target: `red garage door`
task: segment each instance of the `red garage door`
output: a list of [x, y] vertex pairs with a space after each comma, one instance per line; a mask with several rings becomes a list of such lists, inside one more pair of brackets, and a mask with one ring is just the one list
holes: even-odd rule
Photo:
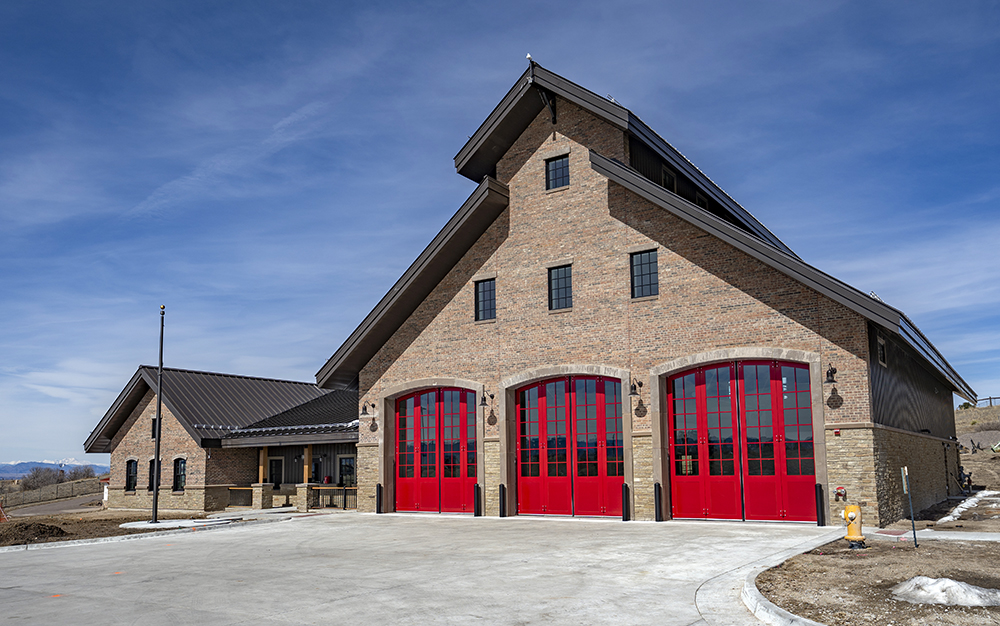
[[396, 511], [470, 512], [474, 511], [474, 486], [476, 482], [476, 409], [475, 394], [469, 390], [441, 388], [421, 391], [398, 400], [396, 407], [397, 438], [396, 457]]
[[671, 477], [671, 502], [673, 518], [695, 518], [815, 521], [815, 475], [810, 385], [808, 367], [800, 364], [774, 362], [738, 362], [702, 367], [671, 377], [668, 382], [668, 412]]
[[518, 469], [518, 512], [523, 514], [610, 515], [620, 516], [622, 512], [621, 490], [624, 468], [620, 380], [595, 377], [567, 377], [540, 382], [517, 391], [518, 434], [517, 447]]

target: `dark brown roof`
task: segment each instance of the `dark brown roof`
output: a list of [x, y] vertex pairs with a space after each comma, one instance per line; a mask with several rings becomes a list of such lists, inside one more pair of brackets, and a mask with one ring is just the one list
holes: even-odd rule
[[230, 431], [222, 436], [222, 445], [226, 447], [266, 445], [262, 441], [267, 439], [267, 445], [275, 445], [279, 439], [281, 443], [311, 443], [319, 436], [324, 436], [328, 440], [356, 441], [359, 419], [357, 406], [358, 400], [357, 392], [353, 390], [337, 390], [325, 394], [317, 398], [245, 427]]
[[[179, 421], [196, 442], [204, 447], [212, 447], [226, 433], [233, 429], [246, 427], [324, 396], [330, 392], [310, 383], [167, 368], [163, 369], [163, 403]], [[110, 452], [112, 439], [149, 389], [156, 389], [157, 369], [151, 366], [140, 366], [114, 403], [84, 444], [86, 452]]]
[[457, 172], [476, 182], [494, 171], [497, 163], [544, 107], [540, 91], [566, 100], [621, 129], [647, 146], [675, 170], [690, 179], [706, 196], [715, 200], [735, 225], [788, 254], [796, 254], [749, 212], [732, 198], [679, 151], [660, 136], [628, 109], [532, 62], [529, 67], [454, 158]]
[[710, 233], [783, 273], [840, 303], [882, 327], [898, 335], [916, 351], [961, 396], [971, 401], [975, 400], [976, 394], [939, 352], [903, 312], [809, 265], [800, 259], [768, 246], [725, 221], [653, 183], [631, 168], [615, 160], [609, 159], [591, 151], [590, 160], [594, 170], [616, 183], [697, 227]]
[[402, 276], [320, 370], [315, 376], [319, 387], [334, 389], [357, 389], [357, 377], [360, 370], [413, 312], [504, 210], [508, 202], [508, 188], [493, 178], [485, 178], [477, 188]]

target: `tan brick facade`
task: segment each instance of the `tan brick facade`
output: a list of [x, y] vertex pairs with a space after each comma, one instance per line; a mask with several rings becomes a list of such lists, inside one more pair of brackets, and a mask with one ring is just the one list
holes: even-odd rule
[[[384, 469], [392, 460], [392, 404], [386, 390], [407, 389], [407, 383], [444, 377], [474, 381], [497, 396], [498, 424], [481, 424], [485, 439], [480, 462], [488, 515], [498, 514], [497, 480], [513, 488], [513, 455], [509, 454], [515, 421], [510, 392], [501, 382], [529, 371], [568, 364], [612, 368], [649, 382], [640, 395], [646, 409], [631, 415], [630, 473], [635, 518], [653, 519], [653, 481], [661, 481], [666, 493], [664, 429], [652, 423], [663, 415], [662, 395], [653, 391], [666, 375], [663, 364], [687, 357], [743, 348], [798, 355], [812, 367], [816, 425], [871, 423], [867, 323], [865, 318], [604, 178], [589, 167], [588, 148], [627, 162], [626, 134], [563, 100], [555, 128], [544, 110], [497, 165], [498, 178], [510, 186], [510, 205], [361, 372], [359, 400], [378, 403], [380, 431], [361, 430], [360, 442], [383, 447], [359, 462], [359, 484], [364, 494], [380, 481], [387, 485], [385, 505], [391, 510], [391, 478]], [[846, 449], [841, 438], [830, 450], [830, 484], [848, 482], [873, 505], [878, 500], [874, 478], [874, 444], [869, 440]], [[657, 249], [660, 295], [635, 301], [630, 298], [629, 252]], [[573, 308], [551, 313], [547, 308], [547, 266], [561, 262], [573, 265]], [[496, 278], [496, 321], [474, 322], [474, 280], [484, 275]], [[568, 153], [571, 185], [555, 191], [545, 191], [544, 159]], [[828, 362], [837, 365], [837, 385], [824, 387], [820, 374]], [[868, 450], [857, 459], [851, 457], [860, 447]], [[825, 481], [825, 463], [816, 477]]]

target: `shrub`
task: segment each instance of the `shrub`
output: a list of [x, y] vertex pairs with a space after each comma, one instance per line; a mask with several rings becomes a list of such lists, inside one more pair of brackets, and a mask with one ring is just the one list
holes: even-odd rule
[[60, 471], [50, 468], [35, 467], [21, 480], [21, 489], [25, 491], [37, 489], [50, 485], [62, 482]]
[[89, 465], [83, 466], [76, 466], [66, 472], [65, 479], [67, 481], [72, 481], [96, 477], [93, 467]]

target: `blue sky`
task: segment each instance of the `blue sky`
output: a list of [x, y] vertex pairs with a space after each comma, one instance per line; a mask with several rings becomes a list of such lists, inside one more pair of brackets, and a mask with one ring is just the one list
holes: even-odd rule
[[611, 94], [666, 138], [810, 263], [906, 311], [981, 396], [1000, 395], [1000, 9], [995, 3], [729, 2], [415, 3], [245, 2], [218, 3], [34, 2], [13, 0], [0, 8], [0, 461], [75, 458], [104, 463], [107, 455], [83, 455], [82, 443], [140, 363], [156, 364], [159, 304], [167, 305], [166, 365], [308, 381], [475, 188], [454, 171], [452, 158], [526, 67], [525, 55], [599, 94]]

